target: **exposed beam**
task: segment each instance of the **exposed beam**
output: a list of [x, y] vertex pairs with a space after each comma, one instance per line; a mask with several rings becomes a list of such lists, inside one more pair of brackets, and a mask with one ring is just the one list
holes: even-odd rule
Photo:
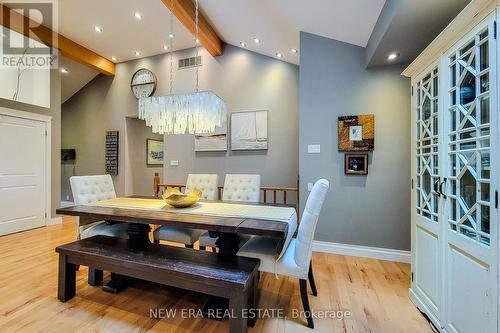
[[4, 5], [0, 4], [0, 10], [2, 14], [0, 17], [0, 24], [27, 37], [33, 38], [43, 43], [48, 46], [57, 48], [65, 56], [94, 69], [106, 75], [111, 76], [115, 75], [115, 64], [109, 60], [92, 51], [57, 33], [46, 27], [35, 22], [15, 11], [10, 9]]
[[[213, 56], [218, 56], [222, 55], [223, 51], [222, 41], [214, 29], [202, 13], [200, 11], [199, 16], [199, 40], [201, 45]], [[165, 6], [170, 10], [171, 6], [171, 1], [173, 2], [173, 9], [174, 14], [185, 27], [194, 35], [196, 30], [195, 21], [195, 5], [192, 0], [162, 0]]]

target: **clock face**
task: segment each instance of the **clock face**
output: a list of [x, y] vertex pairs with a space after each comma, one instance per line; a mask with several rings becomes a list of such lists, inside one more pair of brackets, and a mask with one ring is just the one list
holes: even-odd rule
[[154, 92], [156, 87], [156, 78], [153, 72], [147, 69], [140, 69], [132, 76], [131, 87], [132, 91], [137, 99], [144, 98], [151, 96]]

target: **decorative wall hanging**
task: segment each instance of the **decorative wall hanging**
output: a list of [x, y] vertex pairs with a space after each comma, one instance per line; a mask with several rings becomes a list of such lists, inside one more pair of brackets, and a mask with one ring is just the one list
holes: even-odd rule
[[163, 165], [164, 163], [164, 144], [162, 140], [147, 139], [146, 142], [146, 162], [148, 166], [156, 166]]
[[374, 148], [374, 115], [360, 115], [358, 116], [344, 116], [338, 118], [338, 150], [347, 152], [354, 151], [372, 151]]
[[[227, 117], [227, 110], [224, 102], [219, 96], [209, 91], [199, 92], [199, 66], [195, 66], [196, 70], [195, 83], [195, 93], [173, 95], [173, 38], [169, 38], [170, 42], [170, 94], [168, 96], [141, 98], [139, 102], [138, 118], [146, 121], [146, 125], [152, 127], [153, 133], [166, 134], [204, 134], [215, 133], [217, 127], [221, 127], [223, 122]], [[199, 48], [199, 7], [198, 0], [195, 1], [196, 8], [195, 15], [195, 34], [194, 39], [196, 60], [199, 56], [198, 54]], [[170, 34], [173, 34], [173, 12], [174, 8], [173, 4], [173, 0], [171, 0], [170, 17], [170, 25], [171, 29]]]
[[227, 118], [220, 127], [216, 127], [214, 133], [199, 135], [195, 135], [195, 152], [206, 152], [227, 151], [228, 142], [227, 139], [227, 128], [228, 130]]
[[368, 175], [368, 154], [345, 154], [345, 161], [344, 170], [346, 175]]
[[251, 111], [249, 112], [236, 112], [231, 114], [231, 150], [264, 150], [268, 149], [268, 111]]
[[119, 131], [107, 131], [106, 136], [105, 145], [105, 173], [111, 175], [118, 175], [118, 168], [119, 146]]

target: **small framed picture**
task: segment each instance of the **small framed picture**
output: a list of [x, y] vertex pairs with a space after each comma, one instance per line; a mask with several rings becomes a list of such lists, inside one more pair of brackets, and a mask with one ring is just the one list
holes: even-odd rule
[[345, 154], [345, 175], [368, 175], [368, 154]]
[[163, 148], [163, 141], [151, 139], [147, 139], [146, 142], [146, 162], [147, 166], [162, 166], [164, 162], [163, 159], [164, 155]]
[[363, 130], [362, 126], [357, 125], [355, 126], [350, 126], [349, 129], [349, 140], [352, 141], [362, 141]]

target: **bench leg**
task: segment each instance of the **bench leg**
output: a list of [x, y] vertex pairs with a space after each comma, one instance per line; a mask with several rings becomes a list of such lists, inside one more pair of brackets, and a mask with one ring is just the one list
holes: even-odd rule
[[247, 332], [247, 320], [246, 316], [243, 316], [243, 309], [247, 306], [248, 302], [248, 292], [234, 297], [229, 300], [229, 310], [231, 315], [229, 326], [230, 324], [230, 333], [240, 333]]
[[[259, 295], [259, 290], [258, 286], [259, 280], [259, 275], [258, 273], [254, 275], [253, 280], [252, 286], [250, 288], [248, 294], [248, 307], [249, 313], [248, 322], [248, 326], [253, 327], [254, 327], [255, 324], [257, 319], [254, 315], [254, 317], [250, 317], [250, 309], [255, 310], [258, 305]], [[256, 314], [255, 312], [252, 314]]]
[[89, 267], [88, 272], [88, 284], [92, 286], [96, 286], [100, 285], [103, 281], [103, 271], [95, 268], [93, 267]]
[[76, 265], [72, 264], [67, 261], [67, 256], [59, 254], [59, 259], [58, 285], [58, 299], [63, 302], [65, 302], [69, 300], [75, 296], [76, 284]]

